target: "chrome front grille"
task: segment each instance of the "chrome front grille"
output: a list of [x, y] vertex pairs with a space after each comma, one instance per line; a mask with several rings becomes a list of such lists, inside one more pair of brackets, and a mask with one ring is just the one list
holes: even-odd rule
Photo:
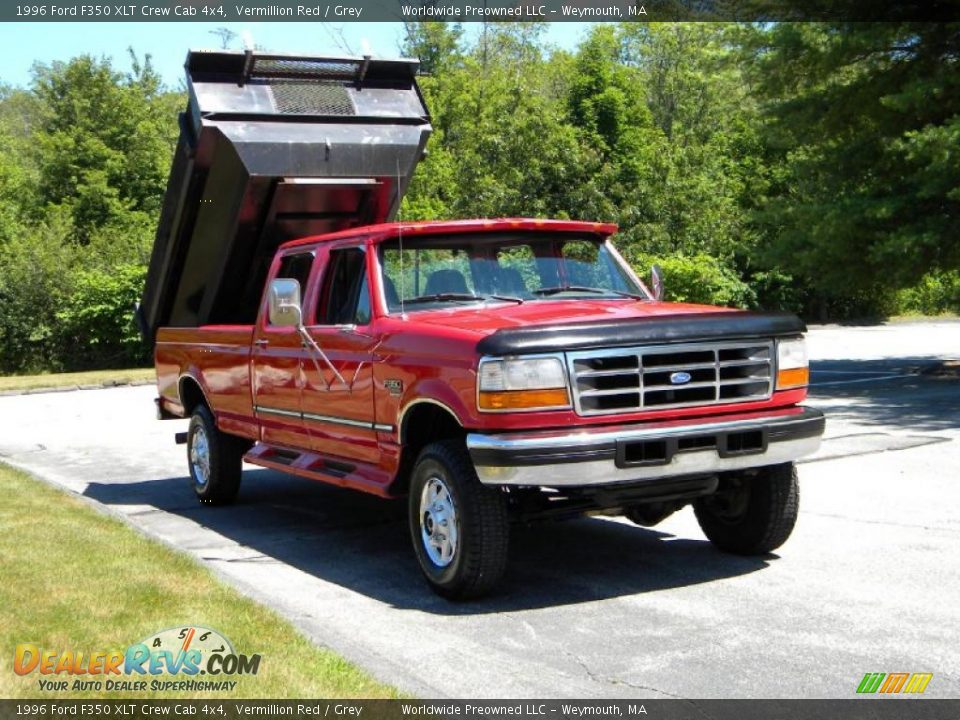
[[566, 353], [576, 411], [582, 415], [600, 415], [646, 410], [743, 402], [767, 399], [771, 396], [773, 379], [773, 342], [685, 344], [586, 351]]

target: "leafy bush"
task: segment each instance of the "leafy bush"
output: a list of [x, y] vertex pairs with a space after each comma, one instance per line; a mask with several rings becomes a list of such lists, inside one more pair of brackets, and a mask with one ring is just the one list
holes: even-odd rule
[[27, 373], [61, 369], [60, 358], [64, 354], [58, 346], [55, 312], [72, 289], [72, 271], [77, 257], [77, 249], [64, 240], [72, 231], [72, 225], [65, 213], [52, 213], [47, 222], [41, 225], [21, 228], [0, 247], [0, 373]]
[[63, 365], [70, 369], [116, 367], [126, 367], [146, 360], [145, 351], [135, 324], [133, 313], [140, 296], [146, 275], [146, 268], [141, 265], [121, 265], [112, 270], [84, 270], [77, 273], [73, 291], [56, 314], [60, 347], [71, 349], [69, 358], [63, 358]]
[[627, 250], [625, 254], [626, 258], [640, 275], [646, 279], [653, 264], [659, 264], [662, 271], [666, 300], [677, 302], [701, 303], [744, 308], [756, 305], [756, 295], [753, 289], [743, 281], [733, 269], [722, 264], [720, 260], [706, 254], [658, 257]]
[[917, 313], [927, 315], [935, 315], [947, 312], [960, 312], [960, 273], [955, 272], [935, 272], [925, 275], [917, 285], [900, 291], [897, 296], [898, 310], [903, 313]]

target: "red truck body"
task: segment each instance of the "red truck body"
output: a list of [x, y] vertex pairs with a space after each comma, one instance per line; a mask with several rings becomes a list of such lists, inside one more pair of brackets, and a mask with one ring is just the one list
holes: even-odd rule
[[[303, 323], [344, 377], [350, 379], [350, 387], [337, 382], [329, 368], [314, 366], [311, 350], [303, 345], [295, 327], [271, 328], [268, 321], [266, 290], [256, 324], [160, 329], [155, 352], [162, 413], [184, 418], [201, 397], [208, 403], [221, 430], [260, 443], [246, 456], [249, 462], [388, 497], [405, 492], [400, 474], [403, 434], [415, 408], [430, 405], [442, 408], [467, 432], [547, 431], [574, 427], [599, 432], [629, 424], [666, 423], [673, 426], [792, 414], [806, 395], [806, 387], [777, 391], [758, 401], [618, 413], [614, 415], [580, 416], [572, 409], [508, 413], [480, 413], [476, 400], [480, 341], [502, 329], [532, 326], [545, 327], [596, 322], [621, 322], [662, 317], [710, 316], [738, 311], [703, 305], [611, 299], [546, 300], [518, 305], [444, 308], [401, 316], [391, 315], [386, 307], [376, 251], [366, 253], [373, 315], [368, 325], [347, 327], [322, 326], [307, 312]], [[288, 242], [279, 249], [266, 286], [274, 277], [284, 257], [304, 250], [317, 253], [303, 296], [303, 308], [314, 308], [330, 250], [361, 245], [373, 249], [385, 239], [450, 233], [555, 232], [606, 237], [616, 231], [613, 225], [581, 222], [507, 219], [406, 224], [390, 223]], [[385, 387], [388, 380], [399, 381], [403, 389], [398, 393]]]
[[202, 503], [231, 503], [239, 489], [243, 461], [386, 497], [408, 496], [408, 519], [415, 555], [432, 589], [450, 598], [470, 598], [492, 589], [506, 568], [510, 521], [605, 512], [649, 526], [690, 504], [709, 539], [726, 552], [767, 553], [787, 540], [797, 516], [798, 485], [793, 461], [816, 450], [823, 430], [823, 415], [802, 405], [809, 376], [801, 321], [791, 316], [662, 301], [658, 272], [651, 292], [614, 250], [612, 224], [524, 219], [391, 223], [432, 129], [416, 81], [417, 61], [310, 57], [203, 51], [189, 53], [186, 66], [189, 96], [138, 317], [143, 336], [155, 346], [160, 418], [191, 418], [185, 441], [193, 489]]

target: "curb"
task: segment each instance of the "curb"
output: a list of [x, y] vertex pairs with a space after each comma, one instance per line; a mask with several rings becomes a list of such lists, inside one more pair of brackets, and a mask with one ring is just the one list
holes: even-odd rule
[[60, 387], [40, 388], [34, 388], [19, 390], [12, 390], [0, 391], [0, 397], [54, 393], [78, 391], [79, 390], [95, 390], [118, 387], [126, 387], [150, 385], [154, 384], [155, 380], [151, 379], [149, 380], [131, 380], [127, 381], [107, 380], [100, 383], [75, 385], [69, 385]]

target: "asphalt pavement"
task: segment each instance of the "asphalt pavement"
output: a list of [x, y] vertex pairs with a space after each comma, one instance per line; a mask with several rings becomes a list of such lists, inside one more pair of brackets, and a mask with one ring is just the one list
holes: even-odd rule
[[813, 384], [810, 402], [828, 413], [827, 436], [820, 453], [801, 464], [801, 513], [792, 538], [777, 553], [757, 559], [722, 555], [704, 539], [689, 507], [653, 529], [639, 528], [622, 519], [595, 518], [514, 528], [509, 576], [496, 597], [468, 604], [451, 604], [431, 594], [420, 577], [405, 528], [403, 505], [251, 467], [246, 470], [238, 504], [227, 508], [200, 507], [186, 477], [185, 451], [172, 438], [186, 423], [154, 421], [151, 386], [0, 397], [0, 458], [90, 499], [149, 535], [191, 554], [240, 590], [280, 612], [317, 643], [332, 648], [410, 694], [432, 698], [641, 698], [852, 697], [865, 672], [933, 672], [926, 696], [960, 698], [960, 560], [960, 377], [935, 373], [942, 361], [960, 358], [960, 321], [943, 321], [879, 326], [814, 328], [809, 335]]

